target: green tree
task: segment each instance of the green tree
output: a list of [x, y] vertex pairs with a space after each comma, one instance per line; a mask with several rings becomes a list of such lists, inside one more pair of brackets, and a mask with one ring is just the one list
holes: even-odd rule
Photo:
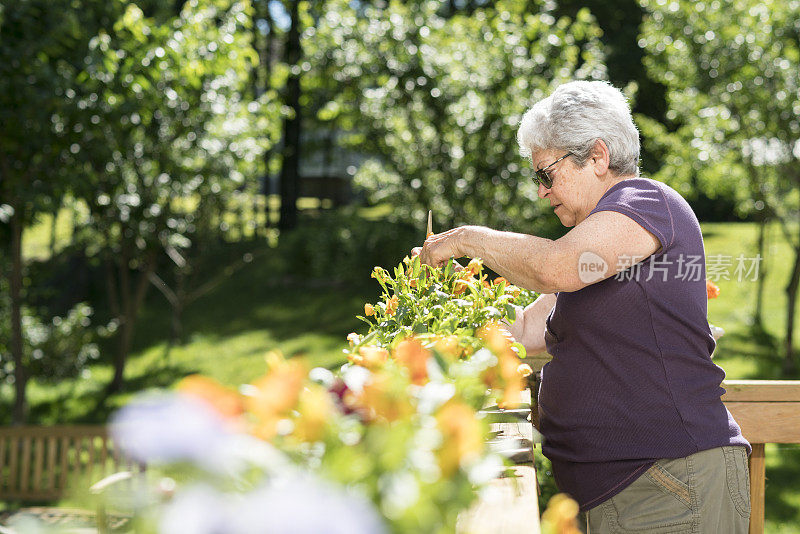
[[685, 187], [695, 178], [704, 189], [736, 198], [741, 213], [757, 212], [762, 226], [760, 247], [763, 254], [763, 230], [770, 217], [778, 221], [795, 254], [794, 263], [786, 288], [785, 372], [796, 368], [792, 349], [798, 288], [800, 284], [800, 229], [797, 212], [800, 201], [800, 118], [800, 2], [760, 2], [753, 0], [737, 0], [732, 3], [640, 0], [648, 14], [642, 28], [640, 43], [649, 53], [645, 61], [649, 74], [668, 87], [666, 118], [677, 126], [673, 135], [666, 126], [642, 117], [640, 121], [644, 135], [663, 151], [665, 164], [660, 173], [663, 178]]
[[256, 54], [249, 44], [246, 28], [251, 19], [247, 2], [220, 0], [190, 0], [169, 24], [156, 25], [134, 4], [128, 4], [123, 16], [106, 32], [100, 32], [93, 41], [81, 85], [70, 95], [83, 111], [72, 164], [82, 175], [81, 187], [75, 187], [75, 195], [90, 207], [90, 227], [100, 239], [99, 252], [105, 259], [109, 306], [119, 326], [111, 391], [123, 385], [124, 369], [132, 342], [138, 313], [151, 283], [160, 281], [155, 272], [166, 251], [186, 248], [214, 232], [233, 190], [243, 185], [245, 175], [255, 175], [262, 160], [260, 156], [270, 140], [265, 136], [278, 115], [269, 93], [256, 102], [243, 97]]
[[55, 116], [73, 116], [81, 111], [63, 96], [73, 86], [82, 66], [92, 32], [113, 18], [115, 5], [105, 2], [83, 2], [80, 9], [74, 9], [74, 2], [63, 0], [0, 1], [0, 139], [0, 209], [5, 215], [1, 222], [8, 225], [7, 254], [11, 258], [9, 270], [10, 351], [14, 364], [15, 403], [13, 419], [19, 424], [25, 420], [27, 411], [25, 392], [29, 374], [24, 361], [24, 344], [22, 320], [25, 297], [22, 245], [23, 229], [42, 213], [53, 213], [75, 178], [64, 165], [64, 156], [72, 145], [68, 128], [54, 128]]
[[517, 124], [528, 106], [544, 96], [553, 86], [570, 79], [605, 78], [598, 28], [588, 10], [580, 10], [575, 18], [555, 18], [545, 3], [535, 13], [525, 1], [499, 1], [488, 7], [475, 9], [469, 16], [458, 12], [439, 15], [440, 2], [391, 2], [385, 7], [365, 6], [363, 18], [347, 10], [348, 2], [338, 0], [316, 33], [318, 50], [331, 49], [339, 70], [334, 77], [343, 89], [321, 112], [329, 118], [338, 118], [352, 134], [347, 144], [376, 157], [360, 167], [356, 180], [372, 202], [390, 202], [396, 217], [422, 223], [429, 208], [434, 210], [439, 224], [484, 223], [509, 228], [530, 227], [529, 221], [541, 212], [529, 165], [520, 158], [515, 137]]

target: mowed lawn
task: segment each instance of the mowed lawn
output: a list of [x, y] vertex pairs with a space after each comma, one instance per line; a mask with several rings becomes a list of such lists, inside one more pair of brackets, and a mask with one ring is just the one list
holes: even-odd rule
[[[168, 306], [153, 289], [138, 326], [135, 346], [127, 370], [128, 392], [105, 399], [101, 391], [112, 375], [108, 365], [94, 365], [83, 378], [54, 385], [32, 382], [29, 389], [33, 418], [42, 423], [89, 421], [103, 421], [113, 409], [125, 403], [136, 390], [171, 386], [183, 376], [198, 371], [233, 386], [256, 379], [264, 370], [264, 355], [274, 349], [290, 356], [305, 356], [312, 365], [334, 366], [342, 361], [346, 333], [363, 330], [365, 326], [356, 319], [366, 301], [375, 301], [380, 290], [365, 271], [363, 285], [348, 286], [320, 281], [310, 283], [277, 275], [281, 260], [268, 253], [233, 275], [213, 291], [190, 306], [185, 313], [186, 343], [166, 351], [170, 318]], [[757, 225], [749, 223], [710, 223], [702, 224], [707, 256], [730, 257], [729, 280], [719, 279], [720, 297], [709, 302], [709, 321], [727, 330], [715, 353], [715, 362], [724, 369], [729, 379], [757, 378], [762, 379], [793, 378], [780, 376], [786, 303], [784, 290], [793, 259], [789, 245], [776, 225], [770, 229], [771, 241], [760, 267], [762, 276], [765, 271], [764, 333], [760, 333], [749, 323], [755, 305], [756, 281], [736, 280], [736, 257], [754, 258]], [[794, 445], [767, 445], [767, 532], [792, 533], [800, 531], [800, 448]], [[26, 256], [47, 257], [50, 221], [44, 220], [27, 234]], [[10, 406], [12, 390], [5, 384], [0, 391], [3, 402]], [[546, 479], [547, 460], [540, 458], [543, 467], [540, 477]], [[59, 238], [67, 235], [59, 218]], [[795, 341], [796, 350], [800, 353], [800, 341]], [[407, 252], [398, 250], [398, 260]], [[800, 332], [800, 317], [795, 328]]]

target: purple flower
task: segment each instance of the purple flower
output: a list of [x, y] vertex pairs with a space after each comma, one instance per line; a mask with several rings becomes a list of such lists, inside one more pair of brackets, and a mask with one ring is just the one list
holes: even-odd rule
[[231, 436], [222, 417], [212, 409], [201, 402], [175, 393], [138, 397], [113, 415], [110, 426], [113, 438], [128, 456], [139, 462], [148, 463], [192, 462], [205, 467], [215, 467], [213, 456]]

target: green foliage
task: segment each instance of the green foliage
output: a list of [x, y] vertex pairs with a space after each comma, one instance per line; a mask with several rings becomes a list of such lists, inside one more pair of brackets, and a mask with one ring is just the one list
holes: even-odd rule
[[247, 4], [240, 2], [215, 2], [205, 0], [188, 2], [181, 14], [168, 25], [156, 25], [131, 3], [109, 33], [101, 32], [92, 42], [82, 93], [73, 95], [86, 112], [76, 162], [85, 172], [86, 180], [77, 195], [90, 206], [92, 226], [107, 239], [116, 234], [133, 249], [187, 246], [186, 235], [208, 229], [209, 213], [243, 183], [244, 176], [257, 172], [276, 111], [267, 94], [254, 103], [244, 99], [241, 92], [248, 80], [248, 70], [256, 58], [244, 32], [248, 23]]
[[725, 195], [737, 199], [739, 214], [766, 209], [784, 214], [798, 206], [797, 191], [800, 187], [800, 173], [797, 169], [800, 105], [800, 46], [797, 39], [800, 34], [800, 2], [760, 2], [753, 0], [738, 0], [734, 3], [679, 1], [667, 3], [650, 0], [640, 0], [647, 13], [639, 42], [648, 52], [645, 62], [650, 75], [666, 86], [669, 109], [666, 116], [677, 128], [673, 135], [665, 124], [639, 117], [645, 139], [664, 155], [664, 168], [655, 176], [685, 191], [696, 176], [699, 186], [713, 196]]
[[309, 215], [302, 218], [297, 229], [282, 234], [276, 252], [287, 262], [287, 274], [305, 278], [324, 279], [362, 283], [375, 265], [397, 263], [421, 238], [416, 228], [408, 224], [392, 223], [385, 220], [368, 220], [358, 216], [351, 209], [343, 209], [335, 212], [324, 211], [315, 216]]
[[[95, 341], [99, 335], [108, 333], [108, 328], [95, 329], [91, 327], [92, 308], [87, 303], [78, 303], [63, 316], [41, 317], [35, 314], [29, 309], [24, 309], [22, 314], [24, 363], [27, 373], [38, 378], [41, 383], [55, 383], [67, 378], [77, 378], [100, 355]], [[14, 374], [14, 362], [7, 343], [10, 339], [9, 314], [6, 299], [2, 298], [0, 302], [0, 358], [0, 381], [13, 384]]]
[[[371, 339], [386, 346], [397, 336], [431, 333], [471, 337], [488, 321], [515, 320], [514, 305], [523, 293], [527, 299], [536, 298], [530, 291], [508, 285], [503, 279], [490, 283], [479, 259], [472, 260], [465, 269], [456, 272], [456, 265], [452, 260], [441, 269], [434, 269], [420, 263], [418, 256], [406, 260], [394, 270], [393, 276], [382, 268], [376, 266], [371, 276], [376, 279], [383, 289], [382, 300], [377, 303], [369, 318], [361, 318], [370, 324]], [[524, 358], [524, 348], [517, 346], [518, 350]]]
[[574, 20], [565, 17], [556, 20], [544, 5], [535, 13], [524, 2], [504, 1], [474, 11], [470, 16], [459, 14], [446, 19], [439, 15], [440, 2], [389, 2], [387, 7], [363, 6], [363, 13], [354, 14], [345, 0], [329, 2], [329, 11], [316, 30], [314, 57], [329, 49], [339, 70], [334, 75], [341, 86], [340, 94], [321, 111], [321, 118], [337, 118], [344, 129], [355, 131], [346, 143], [376, 157], [372, 163], [362, 167], [355, 179], [373, 202], [391, 201], [397, 218], [422, 222], [428, 209], [433, 209], [448, 225], [479, 222], [509, 228], [525, 228], [540, 212], [529, 165], [521, 159], [516, 141], [516, 127], [528, 104], [545, 96], [551, 87], [572, 78], [603, 78], [605, 74], [598, 37], [600, 32], [587, 10], [580, 10]]

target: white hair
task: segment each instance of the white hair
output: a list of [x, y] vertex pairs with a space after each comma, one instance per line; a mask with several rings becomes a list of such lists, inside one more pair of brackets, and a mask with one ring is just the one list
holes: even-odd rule
[[601, 81], [575, 81], [561, 85], [548, 97], [538, 102], [523, 115], [517, 134], [517, 139], [523, 157], [531, 157], [533, 152], [551, 149], [563, 150], [572, 153], [574, 161], [581, 167], [585, 165], [597, 140], [602, 139], [607, 146], [610, 154], [609, 169], [618, 175], [638, 175], [640, 148], [638, 131], [633, 121], [627, 100], [621, 91], [607, 82]]

